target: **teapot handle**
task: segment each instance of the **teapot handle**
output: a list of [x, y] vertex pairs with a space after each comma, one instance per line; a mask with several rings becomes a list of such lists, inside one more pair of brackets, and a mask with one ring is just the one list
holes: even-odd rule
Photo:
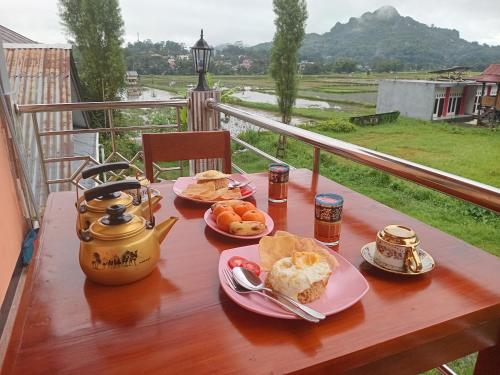
[[81, 174], [82, 178], [85, 179], [96, 175], [103, 172], [106, 172], [114, 170], [127, 169], [129, 168], [129, 163], [125, 162], [116, 162], [114, 163], [110, 163], [98, 165], [85, 169]]
[[140, 189], [141, 185], [139, 181], [133, 180], [127, 180], [123, 181], [111, 182], [104, 183], [94, 188], [89, 189], [84, 192], [84, 197], [87, 202], [102, 196], [116, 192], [126, 190], [136, 189]]

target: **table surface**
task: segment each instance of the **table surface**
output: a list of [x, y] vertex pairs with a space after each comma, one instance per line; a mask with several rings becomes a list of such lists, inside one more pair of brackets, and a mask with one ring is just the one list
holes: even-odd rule
[[[258, 315], [241, 308], [228, 298], [220, 287], [217, 272], [220, 251], [259, 242], [227, 238], [207, 228], [202, 216], [207, 207], [183, 200], [173, 194], [171, 181], [156, 185], [164, 197], [156, 216], [158, 221], [172, 215], [181, 217], [161, 246], [161, 257], [157, 267], [150, 276], [133, 284], [117, 287], [100, 286], [85, 279], [78, 262], [79, 242], [75, 233], [74, 192], [51, 193], [48, 201], [41, 233], [39, 250], [31, 266], [2, 371], [6, 374], [53, 373], [57, 372], [78, 373], [91, 370], [97, 373], [288, 373], [292, 372], [313, 373], [329, 372], [415, 373], [474, 351], [489, 348], [480, 354], [486, 368], [491, 367], [491, 359], [499, 354], [500, 320], [500, 260], [466, 243], [307, 170], [293, 170], [290, 177], [288, 204], [267, 204], [267, 174], [251, 175], [257, 190], [254, 197], [259, 208], [267, 211], [274, 218], [276, 230], [285, 230], [303, 236], [313, 237], [313, 198], [317, 192], [334, 192], [343, 195], [345, 200], [339, 253], [357, 267], [368, 281], [371, 288], [360, 302], [316, 325], [301, 321], [282, 320]], [[393, 223], [409, 225], [419, 234], [423, 248], [433, 255], [437, 267], [429, 274], [407, 277], [385, 273], [364, 262], [360, 254], [363, 245], [374, 240], [378, 229]]]

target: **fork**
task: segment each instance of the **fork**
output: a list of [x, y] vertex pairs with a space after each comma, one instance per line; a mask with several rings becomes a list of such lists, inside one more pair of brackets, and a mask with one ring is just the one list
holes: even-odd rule
[[256, 293], [260, 294], [277, 304], [284, 309], [289, 311], [295, 314], [305, 320], [311, 322], [318, 323], [320, 320], [312, 316], [298, 308], [283, 302], [271, 295], [272, 294], [256, 291], [252, 291], [245, 288], [238, 284], [234, 279], [232, 275], [229, 271], [225, 269], [222, 270], [226, 285], [235, 292], [239, 294]]

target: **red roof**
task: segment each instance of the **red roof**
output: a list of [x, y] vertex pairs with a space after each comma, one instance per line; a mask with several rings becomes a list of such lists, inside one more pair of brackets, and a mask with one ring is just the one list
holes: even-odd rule
[[479, 77], [475, 78], [476, 81], [481, 82], [491, 82], [500, 83], [500, 64], [491, 64], [490, 66], [483, 71]]

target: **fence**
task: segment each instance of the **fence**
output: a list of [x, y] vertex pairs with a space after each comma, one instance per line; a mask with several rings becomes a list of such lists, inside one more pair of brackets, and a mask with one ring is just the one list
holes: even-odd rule
[[[73, 103], [22, 105], [17, 106], [19, 115], [31, 113], [34, 122], [38, 151], [41, 155], [46, 191], [50, 192], [50, 186], [56, 184], [71, 183], [79, 188], [78, 175], [88, 164], [99, 164], [99, 161], [89, 156], [77, 156], [71, 155], [53, 158], [45, 158], [41, 144], [41, 138], [73, 134], [94, 133], [110, 133], [112, 152], [102, 161], [106, 162], [116, 159], [129, 162], [136, 170], [143, 172], [134, 162], [142, 157], [140, 151], [130, 159], [125, 158], [116, 147], [116, 139], [117, 133], [124, 131], [180, 130], [180, 108], [188, 106], [188, 100], [181, 100], [125, 102]], [[325, 136], [303, 129], [284, 124], [266, 117], [220, 103], [213, 99], [208, 99], [203, 104], [207, 111], [217, 111], [237, 118], [269, 131], [294, 138], [313, 147], [314, 153], [313, 172], [319, 172], [321, 151], [328, 152], [345, 158], [389, 173], [487, 208], [500, 213], [500, 189], [399, 158]], [[85, 111], [105, 110], [108, 119], [106, 128], [51, 131], [40, 131], [36, 122], [36, 113], [43, 112], [72, 111], [76, 110]], [[111, 111], [119, 109], [142, 108], [174, 107], [177, 112], [177, 124], [114, 127]], [[81, 160], [84, 162], [69, 176], [57, 179], [48, 179], [46, 171], [46, 164]], [[280, 160], [233, 136], [234, 142], [265, 159], [276, 162]], [[156, 173], [166, 170], [178, 170], [182, 167], [166, 168], [155, 165]], [[239, 166], [233, 165], [235, 170], [244, 172]]]

